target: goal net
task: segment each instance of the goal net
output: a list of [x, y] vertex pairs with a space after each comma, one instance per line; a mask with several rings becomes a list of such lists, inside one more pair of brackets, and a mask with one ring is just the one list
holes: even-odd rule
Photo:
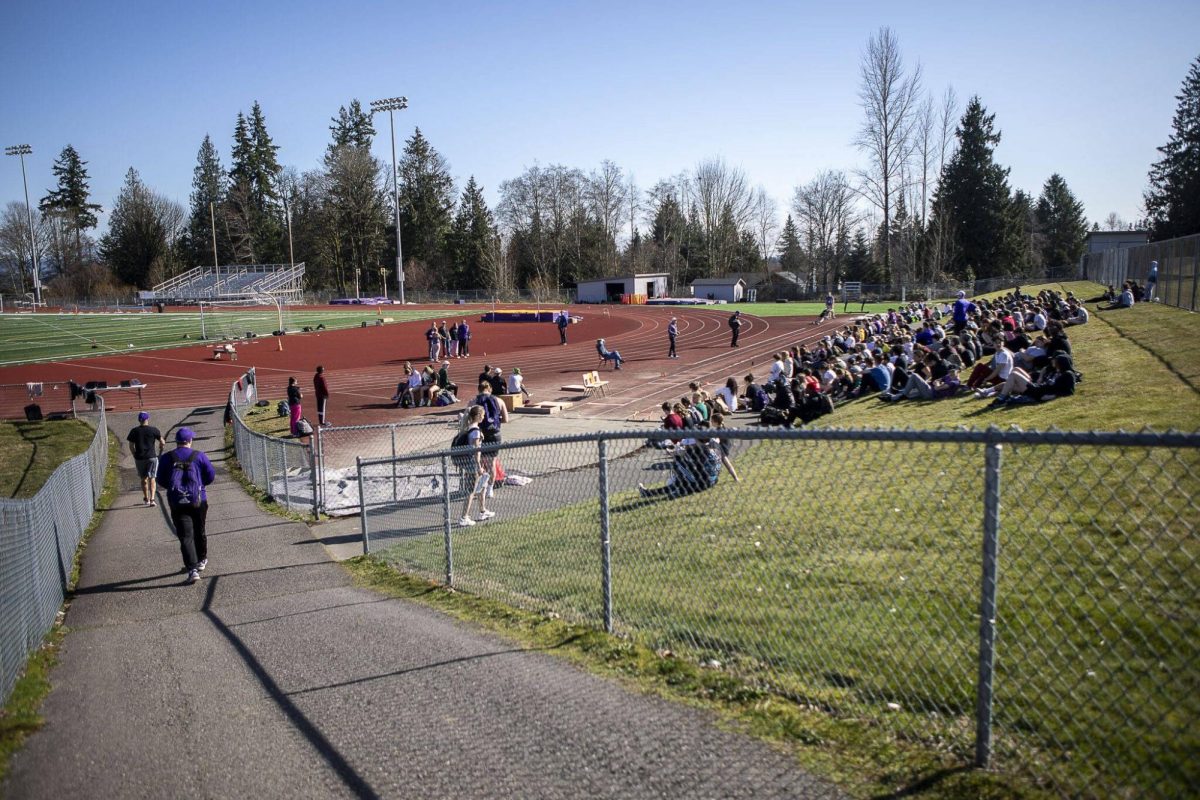
[[279, 298], [263, 296], [258, 298], [239, 300], [201, 301], [199, 305], [201, 333], [202, 338], [208, 340], [222, 340], [243, 338], [250, 334], [260, 336], [269, 335], [277, 330], [294, 330], [290, 323], [291, 315], [286, 304]]

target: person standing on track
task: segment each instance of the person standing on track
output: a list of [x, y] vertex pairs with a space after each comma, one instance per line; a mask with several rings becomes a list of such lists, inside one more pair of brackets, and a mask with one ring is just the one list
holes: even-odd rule
[[564, 308], [557, 316], [556, 323], [560, 338], [560, 345], [567, 345], [567, 330], [570, 320], [568, 313]]
[[159, 482], [167, 488], [167, 498], [175, 534], [179, 540], [184, 570], [188, 570], [188, 583], [195, 583], [207, 565], [206, 521], [208, 504], [205, 487], [215, 480], [215, 469], [205, 453], [191, 448], [194, 437], [192, 430], [184, 426], [175, 433], [176, 449], [159, 456], [157, 473]]
[[298, 435], [298, 424], [302, 414], [302, 393], [295, 377], [289, 377], [287, 391], [287, 399], [290, 415], [290, 431], [293, 436]]
[[458, 358], [458, 341], [459, 323], [456, 319], [456, 322], [452, 324], [449, 330], [449, 351], [447, 358]]
[[328, 427], [330, 423], [326, 420], [326, 410], [329, 397], [329, 391], [324, 374], [324, 370], [323, 366], [317, 365], [313, 381], [316, 401], [319, 425], [321, 427]]
[[458, 357], [461, 358], [469, 357], [469, 351], [470, 329], [467, 322], [464, 320], [460, 323], [458, 332], [459, 352]]
[[737, 310], [729, 319], [728, 324], [731, 330], [731, 347], [738, 347], [738, 341], [740, 330], [742, 326], [741, 317], [741, 311]]
[[431, 322], [430, 328], [426, 332], [427, 344], [428, 342], [429, 361], [437, 361], [440, 344], [440, 340], [436, 322]]
[[438, 331], [440, 353], [439, 351], [437, 358], [430, 360], [435, 361], [449, 357], [449, 351], [450, 335], [446, 321], [443, 320], [440, 324]]
[[150, 413], [143, 411], [138, 414], [138, 426], [131, 429], [126, 437], [134, 459], [138, 475], [141, 480], [144, 506], [156, 506], [156, 478], [158, 458], [166, 442], [159, 430], [149, 424]]
[[676, 343], [678, 332], [677, 319], [672, 317], [667, 327], [667, 332], [669, 340], [669, 349], [668, 358], [678, 358], [676, 350]]

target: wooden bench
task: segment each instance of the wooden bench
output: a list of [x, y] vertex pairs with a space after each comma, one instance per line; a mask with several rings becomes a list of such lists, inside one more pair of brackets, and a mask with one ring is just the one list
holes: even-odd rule
[[221, 360], [222, 355], [228, 355], [231, 361], [238, 361], [238, 356], [236, 348], [231, 344], [226, 344], [213, 347], [213, 360]]

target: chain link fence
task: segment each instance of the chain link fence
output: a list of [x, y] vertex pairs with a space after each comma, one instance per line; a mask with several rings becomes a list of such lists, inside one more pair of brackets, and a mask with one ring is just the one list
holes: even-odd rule
[[103, 487], [108, 461], [108, 441], [103, 398], [98, 401], [93, 440], [85, 452], [67, 460], [57, 468], [34, 496], [26, 499], [0, 499], [0, 700], [6, 701], [28, 658], [52, 626], [65, 598], [76, 550], [96, 508]]
[[1200, 284], [1200, 233], [1195, 235], [1162, 241], [1135, 247], [1115, 249], [1085, 255], [1083, 261], [1083, 278], [1119, 289], [1125, 280], [1132, 279], [1145, 286], [1151, 261], [1157, 261], [1159, 266], [1155, 299], [1159, 302], [1193, 311], [1197, 311], [1197, 288]]
[[227, 408], [232, 428], [235, 451], [240, 468], [248, 481], [290, 511], [318, 513], [320, 505], [320, 494], [312, 438], [283, 439], [254, 432], [244, 422], [241, 412], [258, 402], [256, 373], [253, 368], [232, 384]]
[[[467, 493], [475, 484], [474, 467], [446, 451], [358, 460], [358, 483], [367, 508], [361, 519], [364, 549], [403, 569], [467, 592], [602, 628], [696, 661], [840, 718], [857, 720], [969, 763], [1020, 775], [1019, 781], [1065, 796], [1187, 796], [1200, 783], [1200, 643], [1199, 434], [793, 430], [720, 432], [739, 481], [720, 462], [721, 448], [684, 441], [666, 450], [648, 445], [646, 433], [611, 433], [507, 444], [494, 448], [504, 477], [483, 500], [495, 517], [478, 521], [480, 501], [472, 498], [471, 525], [463, 523]], [[419, 488], [398, 499], [389, 486], [398, 472]]]

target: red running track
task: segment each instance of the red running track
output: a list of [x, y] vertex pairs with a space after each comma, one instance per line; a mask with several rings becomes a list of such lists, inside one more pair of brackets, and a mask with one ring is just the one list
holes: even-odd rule
[[[471, 317], [471, 358], [451, 360], [450, 377], [461, 386], [460, 396], [470, 397], [484, 363], [502, 367], [506, 375], [519, 366], [534, 400], [570, 399], [577, 401], [570, 414], [619, 420], [656, 418], [662, 401], [680, 398], [691, 380], [715, 390], [731, 375], [739, 380], [749, 371], [764, 375], [774, 350], [813, 342], [836, 325], [813, 326], [811, 317], [760, 317], [744, 314], [738, 348], [730, 348], [729, 308], [576, 305], [570, 310], [583, 321], [569, 326], [569, 345], [559, 346], [557, 328], [551, 323], [483, 323]], [[134, 377], [149, 385], [143, 394], [146, 409], [224, 405], [231, 382], [252, 366], [257, 368], [260, 398], [283, 399], [288, 376], [298, 377], [307, 404], [312, 402], [312, 376], [316, 364], [323, 364], [332, 394], [327, 418], [339, 426], [395, 421], [439, 411], [435, 409], [396, 409], [390, 401], [406, 360], [419, 368], [427, 363], [426, 320], [375, 327], [292, 335], [282, 338], [283, 352], [276, 351], [277, 339], [265, 337], [238, 344], [239, 361], [213, 361], [211, 346], [196, 345], [183, 348], [0, 368], [0, 384], [105, 380], [111, 385]], [[559, 391], [560, 385], [580, 383], [582, 372], [599, 369], [610, 383], [606, 396], [581, 400], [580, 395]], [[594, 342], [600, 336], [626, 360], [621, 372], [599, 364]], [[0, 414], [7, 418], [19, 417], [28, 400], [23, 391], [0, 394]], [[678, 359], [667, 359], [666, 326], [673, 315], [678, 320]], [[105, 396], [109, 407], [123, 412], [137, 406], [134, 394], [113, 392]], [[315, 409], [308, 405], [304, 415], [315, 421]]]

